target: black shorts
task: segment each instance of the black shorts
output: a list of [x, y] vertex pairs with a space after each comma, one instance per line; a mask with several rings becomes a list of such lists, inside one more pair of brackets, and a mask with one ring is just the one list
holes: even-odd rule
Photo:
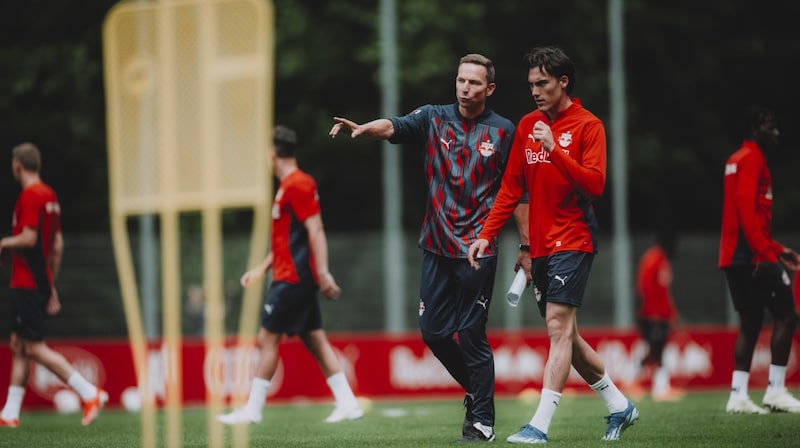
[[783, 309], [787, 307], [794, 310], [794, 301], [791, 280], [783, 265], [778, 262], [761, 267], [757, 276], [753, 275], [754, 266], [733, 266], [724, 269], [734, 308], [740, 312], [755, 309], [762, 309], [766, 307], [770, 309]]
[[641, 318], [638, 322], [640, 331], [643, 338], [650, 346], [664, 346], [668, 339], [670, 331], [670, 323], [663, 320], [654, 320]]
[[270, 287], [262, 315], [261, 326], [273, 333], [280, 334], [295, 335], [323, 328], [319, 300], [319, 288], [315, 285], [294, 284], [285, 282], [273, 282]]
[[50, 291], [44, 291], [25, 289], [11, 288], [9, 292], [10, 297], [11, 319], [11, 332], [24, 339], [32, 341], [40, 341], [44, 340], [46, 331], [46, 323], [49, 316], [46, 312], [46, 307], [50, 297]]
[[576, 251], [558, 252], [548, 256], [532, 259], [532, 270], [533, 284], [540, 294], [538, 304], [541, 316], [545, 316], [546, 302], [560, 303], [580, 308], [582, 304], [594, 256], [592, 253]]
[[424, 250], [420, 286], [420, 295], [418, 324], [423, 335], [436, 338], [449, 337], [458, 331], [478, 325], [485, 325], [488, 318], [488, 309], [490, 305], [494, 284], [497, 260], [496, 256], [484, 257], [477, 260], [481, 268], [476, 270], [464, 259], [444, 257]]

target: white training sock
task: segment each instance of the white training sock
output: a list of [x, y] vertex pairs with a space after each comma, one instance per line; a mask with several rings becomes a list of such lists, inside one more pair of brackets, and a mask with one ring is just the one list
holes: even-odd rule
[[668, 392], [670, 387], [670, 378], [668, 370], [664, 367], [659, 367], [655, 372], [653, 378], [652, 387], [651, 391], [652, 395], [659, 395], [664, 394]]
[[21, 405], [25, 392], [25, 388], [17, 386], [9, 386], [7, 398], [5, 405], [0, 413], [0, 417], [6, 420], [18, 419], [20, 413]]
[[731, 392], [730, 397], [733, 398], [740, 398], [738, 399], [748, 398], [748, 394], [749, 372], [745, 371], [738, 370], [734, 370], [732, 376], [731, 388]]
[[541, 431], [545, 434], [547, 434], [551, 421], [560, 400], [562, 393], [557, 392], [549, 389], [542, 389], [539, 403], [536, 412], [530, 421], [530, 425]]
[[334, 396], [336, 403], [336, 407], [341, 407], [347, 409], [353, 409], [359, 407], [358, 403], [343, 371], [329, 376], [326, 381]]
[[267, 380], [258, 377], [254, 377], [252, 381], [250, 393], [246, 404], [245, 409], [251, 412], [257, 413], [260, 415], [267, 398], [267, 396], [271, 382]]
[[75, 371], [68, 379], [68, 385], [78, 393], [83, 401], [88, 401], [94, 399], [97, 394], [97, 387], [86, 380], [79, 372]]
[[769, 367], [769, 382], [767, 388], [767, 392], [781, 392], [786, 389], [785, 384], [785, 378], [787, 367], [771, 364]]
[[621, 412], [627, 409], [628, 403], [628, 399], [621, 392], [610, 378], [607, 372], [606, 372], [601, 380], [589, 386], [604, 400], [607, 407], [611, 413]]

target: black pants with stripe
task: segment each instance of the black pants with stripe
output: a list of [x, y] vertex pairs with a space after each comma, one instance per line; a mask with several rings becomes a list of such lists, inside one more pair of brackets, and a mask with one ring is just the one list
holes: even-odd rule
[[424, 342], [452, 376], [467, 392], [473, 395], [472, 420], [488, 426], [494, 426], [495, 415], [494, 400], [495, 375], [493, 353], [486, 334], [486, 326], [494, 283], [497, 260], [496, 256], [479, 259], [480, 269], [476, 270], [470, 266], [466, 259], [456, 259], [440, 256], [426, 251], [423, 256], [420, 291], [419, 317], [418, 321]]

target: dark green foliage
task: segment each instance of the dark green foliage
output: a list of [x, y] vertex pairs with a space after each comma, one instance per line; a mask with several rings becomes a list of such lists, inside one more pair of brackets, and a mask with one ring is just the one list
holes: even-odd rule
[[[630, 223], [634, 230], [651, 228], [664, 216], [671, 216], [682, 229], [716, 232], [719, 222], [722, 166], [727, 155], [739, 144], [731, 126], [744, 104], [761, 103], [777, 110], [783, 135], [783, 152], [774, 163], [775, 228], [789, 228], [800, 220], [800, 197], [793, 177], [800, 167], [796, 152], [800, 142], [796, 125], [800, 118], [795, 103], [800, 93], [790, 68], [800, 56], [800, 38], [790, 32], [800, 11], [799, 2], [773, 1], [743, 4], [720, 0], [705, 2], [700, 13], [693, 1], [664, 2], [625, 1], [627, 88]], [[115, 1], [34, 0], [23, 2], [4, 2], [0, 9], [0, 85], [4, 86], [0, 99], [0, 155], [19, 141], [30, 140], [40, 144], [45, 155], [44, 176], [58, 191], [64, 204], [66, 231], [108, 231], [108, 209], [104, 91], [102, 67], [102, 22]], [[275, 0], [275, 121], [298, 129], [301, 138], [300, 163], [319, 180], [328, 229], [358, 231], [382, 227], [381, 152], [379, 142], [331, 140], [327, 134], [335, 114], [366, 122], [380, 116], [380, 48], [376, 0], [291, 1]], [[532, 108], [521, 56], [533, 46], [552, 44], [563, 46], [579, 65], [577, 94], [589, 108], [607, 122], [609, 118], [607, 2], [580, 0], [555, 2], [397, 1], [397, 34], [399, 46], [400, 115], [424, 103], [445, 103], [454, 100], [453, 76], [458, 58], [468, 52], [484, 52], [496, 62], [498, 87], [490, 106], [515, 121]], [[403, 225], [408, 229], [418, 229], [425, 199], [418, 152], [408, 147], [403, 153]], [[0, 172], [0, 213], [8, 217], [18, 190], [7, 170]], [[609, 191], [597, 205], [603, 229], [611, 230], [611, 196]], [[11, 223], [0, 218], [0, 234], [7, 234]]]

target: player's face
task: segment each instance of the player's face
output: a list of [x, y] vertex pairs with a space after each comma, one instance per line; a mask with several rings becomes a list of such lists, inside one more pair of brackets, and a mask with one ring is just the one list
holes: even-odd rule
[[761, 146], [768, 147], [773, 147], [778, 145], [780, 133], [776, 122], [773, 118], [769, 118], [757, 129], [756, 136], [756, 140]]
[[542, 70], [538, 67], [529, 69], [528, 78], [529, 85], [533, 99], [536, 103], [538, 109], [548, 115], [554, 115], [559, 111], [561, 106], [569, 99], [566, 90], [568, 82], [568, 78], [564, 76], [560, 80]]
[[481, 65], [469, 63], [464, 63], [459, 66], [458, 73], [456, 79], [456, 96], [460, 107], [470, 111], [477, 110], [482, 110], [485, 105], [487, 97], [491, 95], [495, 88], [495, 84], [487, 82], [487, 69]]
[[15, 179], [15, 180], [19, 181], [22, 168], [21, 164], [15, 159], [12, 159], [12, 163], [11, 166], [13, 175]]

